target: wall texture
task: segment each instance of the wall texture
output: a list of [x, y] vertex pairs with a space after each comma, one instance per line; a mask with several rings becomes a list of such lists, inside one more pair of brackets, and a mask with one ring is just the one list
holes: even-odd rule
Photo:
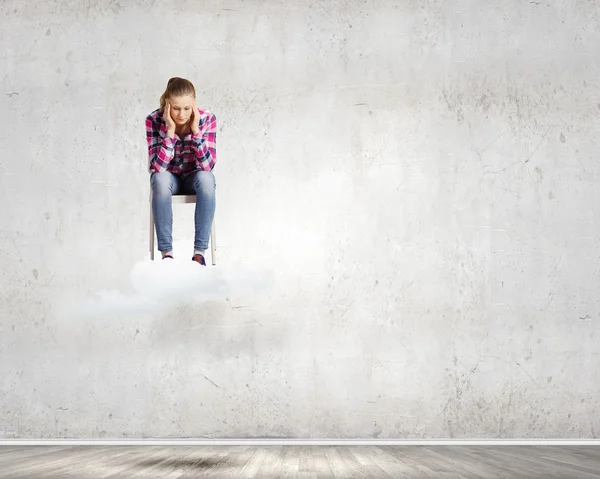
[[[131, 438], [136, 437], [253, 438], [548, 438], [597, 437], [600, 430], [600, 301], [600, 161], [600, 3], [587, 0], [271, 1], [34, 1], [6, 0], [0, 5], [0, 168], [0, 438]], [[60, 312], [99, 291], [127, 288], [134, 265], [147, 261], [148, 181], [144, 123], [171, 75], [188, 77], [197, 84], [199, 105], [216, 113], [218, 124], [217, 194], [218, 268], [239, 264], [275, 279], [257, 294], [178, 306], [166, 311], [73, 318]], [[175, 213], [175, 236], [191, 248], [190, 209]]]

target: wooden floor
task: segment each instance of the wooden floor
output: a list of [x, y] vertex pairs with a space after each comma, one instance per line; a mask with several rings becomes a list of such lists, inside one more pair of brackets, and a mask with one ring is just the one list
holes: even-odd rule
[[228, 478], [277, 478], [281, 477], [316, 478], [413, 478], [462, 479], [523, 478], [600, 479], [600, 447], [590, 446], [179, 446], [175, 447], [155, 446], [0, 446], [0, 478], [22, 479], [27, 478], [134, 478], [177, 479], [201, 477]]

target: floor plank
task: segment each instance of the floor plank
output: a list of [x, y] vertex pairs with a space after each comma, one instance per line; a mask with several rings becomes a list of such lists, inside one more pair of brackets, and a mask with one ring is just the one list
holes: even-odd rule
[[231, 478], [296, 478], [309, 479], [362, 477], [367, 478], [430, 479], [526, 479], [544, 478], [579, 479], [600, 479], [600, 447], [590, 446], [301, 446], [294, 445], [286, 446], [128, 446], [117, 445], [113, 446], [0, 446], [0, 478], [22, 479], [29, 478], [44, 478], [113, 479], [125, 477], [135, 479], [184, 479], [201, 477], [226, 479]]

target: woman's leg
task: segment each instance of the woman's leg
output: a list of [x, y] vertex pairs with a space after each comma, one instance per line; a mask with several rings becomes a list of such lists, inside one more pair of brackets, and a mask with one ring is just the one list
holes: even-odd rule
[[181, 187], [181, 181], [179, 177], [168, 171], [158, 173], [152, 172], [150, 181], [152, 190], [152, 205], [158, 245], [158, 250], [164, 254], [172, 252], [172, 224], [173, 220], [172, 201], [172, 195], [178, 194]]
[[205, 252], [208, 247], [211, 229], [216, 207], [216, 181], [214, 175], [211, 171], [199, 171], [187, 176], [185, 184], [186, 194], [196, 194], [195, 223], [195, 228], [194, 253], [200, 253], [204, 258]]

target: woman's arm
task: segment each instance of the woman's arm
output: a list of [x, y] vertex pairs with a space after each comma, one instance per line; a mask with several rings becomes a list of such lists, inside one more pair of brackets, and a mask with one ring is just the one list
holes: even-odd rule
[[215, 114], [209, 113], [205, 123], [202, 128], [198, 133], [192, 135], [192, 149], [194, 152], [197, 167], [204, 171], [210, 171], [214, 168], [216, 161], [216, 128], [217, 126]]
[[154, 120], [151, 116], [147, 116], [145, 121], [146, 129], [146, 135], [148, 146], [149, 164], [151, 171], [157, 172], [166, 171], [169, 164], [174, 156], [174, 146], [177, 139], [176, 134], [171, 137], [166, 134], [163, 139], [160, 134], [160, 124]]

